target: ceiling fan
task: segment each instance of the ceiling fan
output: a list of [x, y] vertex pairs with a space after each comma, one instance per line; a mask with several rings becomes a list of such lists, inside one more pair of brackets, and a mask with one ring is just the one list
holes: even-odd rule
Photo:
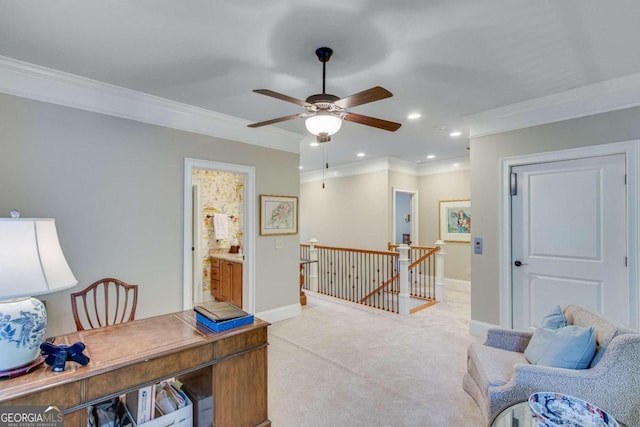
[[305, 119], [306, 128], [317, 137], [317, 142], [327, 142], [331, 140], [331, 135], [336, 133], [340, 128], [343, 120], [374, 127], [389, 131], [395, 131], [400, 128], [401, 124], [360, 114], [348, 112], [347, 109], [353, 107], [391, 97], [392, 93], [379, 86], [374, 87], [341, 99], [334, 95], [325, 92], [326, 65], [333, 53], [333, 49], [326, 47], [320, 47], [315, 51], [319, 61], [323, 63], [323, 70], [322, 93], [309, 96], [304, 101], [266, 89], [256, 89], [254, 92], [296, 104], [304, 108], [306, 112], [277, 118], [247, 125], [254, 128], [289, 120], [300, 117]]

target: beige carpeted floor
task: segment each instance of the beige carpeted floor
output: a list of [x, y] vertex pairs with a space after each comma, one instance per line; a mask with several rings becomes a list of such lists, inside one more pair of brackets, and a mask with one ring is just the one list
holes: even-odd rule
[[462, 378], [466, 368], [466, 347], [475, 339], [469, 335], [469, 293], [445, 291], [444, 301], [407, 318], [318, 295], [310, 295], [301, 316], [272, 324], [269, 329], [269, 415], [275, 427], [328, 426], [451, 426], [480, 427], [485, 425], [474, 401], [462, 389]]

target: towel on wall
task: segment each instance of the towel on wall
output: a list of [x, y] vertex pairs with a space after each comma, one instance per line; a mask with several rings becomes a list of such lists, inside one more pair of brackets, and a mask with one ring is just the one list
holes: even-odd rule
[[217, 240], [228, 240], [228, 216], [225, 214], [220, 214], [216, 213], [213, 215], [214, 231], [214, 238]]

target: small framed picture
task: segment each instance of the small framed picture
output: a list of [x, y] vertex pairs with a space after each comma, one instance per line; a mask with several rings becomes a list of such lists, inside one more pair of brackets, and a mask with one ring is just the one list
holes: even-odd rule
[[471, 208], [469, 199], [458, 199], [456, 200], [443, 200], [439, 201], [439, 228], [440, 232], [439, 239], [447, 242], [470, 242], [471, 224]]
[[285, 235], [298, 233], [298, 197], [292, 196], [260, 195], [260, 235]]

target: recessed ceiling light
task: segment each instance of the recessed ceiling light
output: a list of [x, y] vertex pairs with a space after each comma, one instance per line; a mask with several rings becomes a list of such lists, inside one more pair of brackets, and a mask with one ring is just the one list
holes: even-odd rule
[[320, 145], [319, 144], [317, 141], [313, 141], [315, 142], [311, 142], [309, 145], [312, 147], [316, 147]]
[[361, 152], [357, 153], [357, 156], [360, 157], [364, 157], [365, 155], [365, 153]]
[[434, 159], [436, 156], [433, 154], [429, 154], [431, 155], [427, 155], [426, 158], [429, 159]]
[[302, 170], [303, 168], [303, 166], [299, 166], [299, 170]]
[[453, 163], [453, 167], [457, 167], [456, 168], [460, 166], [460, 164], [458, 163]]
[[452, 137], [457, 137], [462, 135], [462, 132], [460, 131], [453, 131], [455, 132], [451, 132], [450, 135]]
[[421, 114], [419, 113], [412, 113], [407, 116], [408, 119], [413, 120], [417, 119], [421, 117]]

